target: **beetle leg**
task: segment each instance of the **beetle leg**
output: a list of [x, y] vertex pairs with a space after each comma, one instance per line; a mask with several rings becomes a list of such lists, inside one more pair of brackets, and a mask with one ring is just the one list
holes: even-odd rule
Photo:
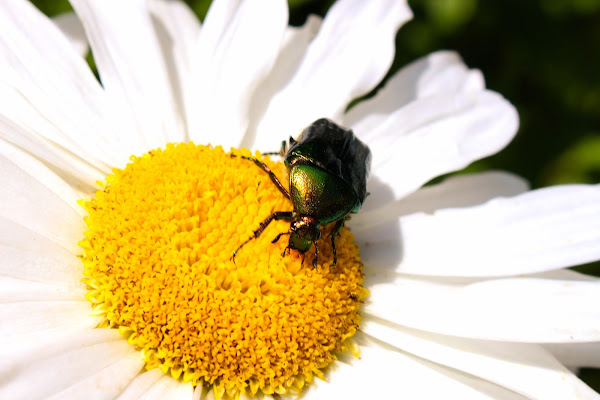
[[313, 268], [315, 268], [317, 267], [318, 259], [318, 252], [317, 241], [314, 241], [313, 244], [315, 247], [315, 255], [313, 261]]
[[231, 259], [235, 264], [235, 259], [236, 255], [241, 248], [249, 242], [254, 239], [258, 238], [270, 223], [274, 220], [285, 220], [290, 221], [294, 219], [294, 212], [275, 212], [270, 215], [264, 220], [260, 224], [258, 229], [254, 231], [253, 236], [248, 239], [239, 246], [234, 252]]
[[289, 231], [291, 232], [284, 232], [280, 233], [273, 239], [271, 243], [275, 243], [279, 240], [281, 236], [285, 235], [289, 235], [293, 232]]
[[345, 221], [345, 219], [341, 218], [343, 219], [338, 220], [335, 225], [333, 229], [331, 237], [334, 260], [332, 266], [332, 267], [336, 265], [337, 263], [337, 255], [335, 243], [335, 238], [338, 236], [341, 229], [344, 225]]
[[282, 254], [282, 258], [286, 256], [286, 253], [289, 253], [290, 249], [291, 248], [287, 247], [283, 250]]
[[272, 181], [285, 196], [289, 199], [291, 198], [289, 193], [287, 189], [286, 189], [267, 165], [256, 158], [238, 155], [231, 154], [231, 157], [238, 157], [242, 158], [246, 160], [252, 161], [260, 168], [267, 173]]

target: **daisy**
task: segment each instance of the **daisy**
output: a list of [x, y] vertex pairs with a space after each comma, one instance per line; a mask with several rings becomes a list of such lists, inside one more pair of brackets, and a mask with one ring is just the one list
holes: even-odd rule
[[[50, 21], [25, 0], [0, 1], [0, 142], [1, 212], [0, 398], [110, 398], [133, 399], [250, 397], [319, 399], [324, 398], [596, 399], [600, 397], [570, 371], [583, 367], [600, 367], [600, 281], [563, 268], [600, 259], [600, 188], [589, 185], [566, 185], [530, 191], [521, 178], [501, 171], [451, 177], [435, 185], [422, 187], [426, 182], [500, 150], [514, 137], [519, 118], [509, 102], [486, 88], [480, 72], [468, 69], [454, 52], [438, 52], [402, 68], [375, 96], [346, 111], [349, 103], [378, 85], [392, 62], [396, 30], [412, 16], [404, 1], [337, 1], [323, 20], [311, 16], [301, 28], [288, 27], [286, 1], [216, 1], [202, 26], [180, 1], [71, 1], [77, 15]], [[253, 163], [225, 154], [230, 147], [274, 152], [282, 141], [323, 116], [353, 130], [374, 154], [367, 201], [338, 240], [339, 266], [331, 267], [331, 249], [320, 241], [320, 264], [315, 269], [296, 252], [282, 256], [283, 240], [272, 245], [272, 236], [289, 228], [283, 220], [245, 247], [233, 264], [230, 254], [268, 214], [291, 205]], [[98, 83], [82, 57], [89, 42], [102, 84]], [[285, 166], [265, 158], [279, 177], [285, 176]], [[258, 154], [236, 149], [235, 154]]]

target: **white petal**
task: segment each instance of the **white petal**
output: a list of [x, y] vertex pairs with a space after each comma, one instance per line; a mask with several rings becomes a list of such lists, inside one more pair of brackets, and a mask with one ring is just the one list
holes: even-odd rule
[[141, 373], [134, 378], [130, 383], [124, 391], [119, 395], [118, 400], [137, 400], [141, 398], [149, 389], [166, 375], [160, 370], [157, 368], [152, 370]]
[[[190, 89], [189, 81], [191, 74], [191, 64], [200, 33], [200, 22], [194, 13], [184, 2], [177, 0], [157, 0], [149, 3], [152, 19], [162, 52], [170, 79], [175, 101], [177, 101], [178, 108], [183, 115], [186, 109], [185, 102], [187, 98], [186, 91]], [[174, 136], [171, 141], [178, 140]], [[185, 135], [188, 140], [186, 128]]]
[[[469, 70], [457, 53], [449, 51], [439, 51], [430, 54], [409, 64], [400, 70], [386, 82], [383, 88], [378, 91], [374, 97], [360, 102], [344, 115], [343, 124], [350, 127], [359, 135], [367, 140], [373, 138], [374, 133], [379, 129], [393, 129], [394, 125], [383, 126], [390, 117], [401, 108], [419, 99], [443, 95], [481, 91], [486, 88], [482, 74], [477, 70]], [[398, 134], [397, 129], [388, 133]]]
[[192, 399], [195, 400], [199, 400], [203, 399], [204, 390], [203, 390], [204, 388], [201, 383], [195, 387]]
[[560, 280], [569, 281], [585, 281], [596, 282], [600, 281], [600, 277], [588, 275], [567, 269], [561, 269], [557, 270], [551, 270], [529, 275], [529, 277], [543, 278], [548, 279]]
[[72, 5], [85, 27], [102, 83], [106, 92], [114, 106], [121, 111], [122, 122], [130, 131], [126, 133], [136, 141], [135, 155], [154, 148], [161, 147], [168, 141], [180, 141], [184, 139], [183, 117], [174, 95], [168, 71], [150, 15], [146, 1], [136, 0], [124, 2], [116, 0], [105, 0], [101, 2], [82, 0], [73, 0]]
[[518, 125], [518, 116], [513, 106], [498, 94], [490, 91], [469, 91], [457, 93], [445, 93], [416, 100], [395, 112], [379, 126], [366, 134], [358, 136], [370, 146], [373, 158], [372, 169], [372, 177], [389, 187], [395, 198], [400, 198], [412, 192], [434, 177], [463, 168], [476, 160], [495, 153], [504, 147], [515, 135]]
[[22, 138], [6, 137], [12, 133], [7, 128], [15, 126], [37, 141], [45, 140], [61, 148], [63, 152], [76, 154], [88, 163], [100, 169], [108, 165], [114, 165], [114, 161], [125, 150], [117, 146], [123, 142], [118, 126], [111, 117], [111, 109], [103, 90], [85, 62], [54, 23], [36, 9], [28, 1], [17, 0], [0, 3], [0, 134], [8, 140], [28, 150], [36, 148], [36, 144], [23, 143]]
[[[140, 371], [143, 367], [144, 363], [138, 352], [131, 352], [124, 356], [113, 364], [97, 371], [90, 371], [85, 377], [66, 389], [48, 398], [50, 400], [77, 399], [87, 399], [85, 400], [103, 399], [110, 400], [115, 398], [131, 381]], [[170, 399], [176, 397], [168, 397]]]
[[[139, 371], [143, 364], [139, 355], [115, 330], [103, 329], [81, 331], [67, 335], [47, 346], [33, 347], [28, 351], [2, 358], [0, 362], [0, 375], [7, 378], [0, 385], [0, 398], [22, 399], [45, 398], [55, 395], [59, 398], [64, 398], [68, 393], [79, 394], [84, 390], [97, 392], [93, 398], [114, 398]], [[85, 385], [81, 386], [85, 379]]]
[[[21, 126], [0, 114], [0, 147], [3, 153], [5, 148], [20, 149], [29, 154], [31, 158], [36, 158], [43, 162], [67, 183], [80, 192], [91, 193], [96, 189], [96, 181], [102, 181], [110, 172], [108, 167], [100, 167], [92, 165], [79, 155], [70, 152], [49, 141], [37, 134], [29, 127]], [[22, 165], [7, 154], [2, 154], [17, 164]]]
[[397, 198], [404, 196], [437, 175], [464, 167], [472, 161], [495, 152], [501, 148], [512, 138], [518, 125], [518, 119], [512, 106], [496, 94], [486, 91], [482, 75], [478, 70], [469, 70], [456, 53], [444, 51], [435, 53], [414, 62], [401, 70], [372, 98], [358, 104], [345, 115], [342, 124], [351, 127], [359, 137], [369, 145], [373, 154], [373, 174], [377, 185], [386, 187]]
[[342, 362], [334, 362], [328, 369], [327, 382], [316, 379], [303, 391], [303, 396], [310, 400], [327, 399], [383, 399], [387, 398], [410, 399], [432, 399], [439, 398], [462, 399], [508, 399], [523, 400], [523, 397], [486, 381], [442, 367], [397, 351], [390, 346], [382, 346], [371, 340], [360, 344], [360, 358], [349, 365]]
[[[168, 399], [179, 400], [177, 399], [186, 400], [191, 400], [193, 396], [193, 388], [191, 383], [184, 383], [174, 379], [170, 376], [166, 375], [159, 370], [161, 372], [161, 376], [158, 381], [156, 381], [149, 387], [138, 397], [135, 399], [146, 400], [159, 400]], [[124, 397], [127, 398], [134, 398], [132, 397]]]
[[193, 65], [194, 76], [191, 86], [192, 99], [187, 105], [193, 108], [187, 110], [190, 121], [190, 135], [193, 141], [222, 145], [226, 149], [240, 144], [249, 122], [249, 110], [253, 92], [269, 72], [276, 58], [287, 23], [288, 11], [286, 2], [282, 0], [267, 2], [259, 0], [237, 1], [213, 2], [207, 16], [200, 37], [197, 64]]
[[363, 310], [373, 315], [409, 327], [450, 335], [490, 340], [503, 340], [523, 342], [577, 342], [600, 341], [600, 310], [596, 306], [600, 301], [600, 281], [581, 281], [532, 278], [513, 278], [486, 280], [476, 280], [472, 278], [417, 278], [367, 269], [365, 285], [371, 291]]
[[52, 17], [53, 21], [61, 31], [69, 40], [74, 49], [80, 56], [85, 57], [89, 49], [89, 47], [83, 26], [77, 17], [73, 12], [68, 12]]
[[402, 327], [367, 315], [361, 323], [361, 330], [402, 350], [420, 357], [481, 378], [494, 383], [530, 398], [540, 399], [595, 398], [596, 394], [539, 345], [477, 340], [438, 335]]
[[51, 240], [14, 222], [0, 218], [0, 257], [3, 261], [0, 265], [0, 275], [13, 278], [28, 280], [35, 282], [51, 283], [73, 287], [78, 287], [81, 281], [83, 268], [81, 260], [75, 255]]
[[58, 176], [38, 159], [22, 151], [18, 148], [1, 139], [0, 140], [0, 158], [5, 161], [0, 161], [0, 163], [6, 163], [13, 164], [37, 181], [42, 183], [65, 202], [71, 206], [81, 217], [88, 214], [77, 202], [79, 199], [91, 197], [97, 188], [78, 187], [76, 178], [72, 176], [69, 182]]
[[65, 286], [47, 283], [34, 282], [32, 281], [0, 276], [0, 304], [25, 302], [30, 301], [60, 301], [64, 300], [77, 301], [84, 301], [87, 290], [82, 287]]
[[468, 208], [439, 210], [432, 215], [414, 214], [365, 230], [355, 229], [355, 234], [362, 240], [361, 255], [365, 264], [380, 268], [392, 269], [398, 272], [426, 275], [459, 276], [496, 276], [532, 273], [591, 262], [600, 259], [600, 186], [566, 185], [535, 190], [512, 198], [498, 198], [482, 205]]
[[86, 299], [72, 301], [33, 301], [17, 302], [0, 304], [0, 315], [3, 321], [10, 321], [10, 323], [2, 324], [0, 328], [2, 348], [3, 352], [26, 348], [46, 341], [51, 338], [64, 336], [66, 332], [79, 331], [86, 328], [93, 328], [99, 322], [98, 318], [91, 317], [91, 306]]
[[[266, 135], [270, 138], [279, 134], [282, 140], [297, 133], [318, 118], [327, 117], [338, 121], [352, 99], [366, 93], [379, 83], [390, 66], [394, 55], [394, 40], [396, 32], [400, 25], [412, 17], [412, 13], [405, 2], [395, 0], [383, 1], [342, 0], [335, 3], [327, 13], [317, 37], [311, 42], [297, 72], [285, 87], [273, 97], [256, 131], [258, 136]], [[263, 143], [257, 142], [256, 147], [261, 148]]]
[[[252, 397], [245, 395], [240, 395], [239, 400], [250, 400], [254, 399], [261, 400], [274, 400], [275, 398], [278, 400], [288, 400], [297, 399], [297, 396], [291, 396], [293, 397], [282, 395], [265, 395], [260, 392], [258, 392], [256, 396]], [[194, 400], [218, 400], [212, 388], [205, 393], [207, 394], [202, 395], [202, 390], [199, 391], [197, 388], [194, 394]]]
[[160, 24], [156, 27], [159, 40], [166, 40], [165, 35], [169, 40], [170, 45], [175, 47], [171, 50], [177, 53], [175, 59], [180, 58], [189, 67], [192, 55], [192, 49], [196, 46], [201, 27], [200, 22], [193, 12], [185, 2], [178, 0], [154, 0], [149, 4], [152, 16]]
[[258, 87], [251, 102], [250, 123], [249, 131], [242, 141], [241, 147], [252, 148], [265, 152], [269, 149], [277, 150], [277, 146], [286, 138], [281, 132], [261, 132], [256, 137], [256, 126], [261, 120], [257, 117], [263, 115], [272, 97], [290, 81], [297, 70], [308, 46], [317, 34], [322, 21], [320, 17], [310, 14], [302, 27], [287, 27], [280, 51], [269, 76]]
[[0, 157], [0, 185], [3, 189], [0, 193], [0, 217], [21, 225], [47, 238], [60, 245], [74, 254], [78, 254], [82, 251], [77, 244], [83, 237], [83, 233], [85, 229], [85, 223], [77, 212], [43, 184], [34, 179], [5, 158]]
[[431, 214], [440, 209], [475, 206], [497, 197], [514, 196], [527, 191], [528, 185], [526, 181], [519, 177], [510, 173], [499, 171], [488, 171], [486, 172], [452, 176], [437, 184], [421, 188], [409, 196], [394, 201], [392, 193], [386, 193], [382, 187], [377, 187], [372, 180], [369, 185], [370, 195], [358, 215], [352, 217], [348, 225], [352, 228], [355, 233], [395, 219], [401, 216], [419, 212]]
[[590, 343], [554, 343], [544, 344], [543, 346], [550, 352], [563, 364], [570, 368], [600, 368], [600, 342], [592, 342]]

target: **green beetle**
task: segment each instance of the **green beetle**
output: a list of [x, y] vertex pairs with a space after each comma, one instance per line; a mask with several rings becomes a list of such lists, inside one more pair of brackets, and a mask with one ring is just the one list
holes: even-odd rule
[[289, 144], [284, 141], [280, 153], [266, 153], [284, 156], [284, 162], [289, 171], [289, 191], [282, 184], [268, 166], [256, 158], [239, 156], [251, 161], [267, 173], [273, 182], [286, 197], [292, 201], [294, 210], [290, 212], [280, 211], [275, 212], [262, 221], [252, 236], [238, 247], [231, 258], [235, 261], [236, 253], [246, 244], [261, 235], [272, 220], [290, 221], [290, 230], [277, 235], [272, 242], [276, 242], [284, 235], [290, 236], [288, 245], [284, 252], [295, 249], [305, 254], [314, 244], [315, 248], [313, 267], [317, 267], [318, 257], [317, 240], [321, 237], [320, 226], [335, 223], [332, 235], [332, 243], [334, 259], [333, 266], [337, 263], [335, 239], [350, 214], [358, 212], [367, 196], [366, 185], [371, 163], [371, 153], [368, 147], [356, 137], [351, 130], [344, 129], [328, 119], [319, 119], [304, 129], [297, 141], [290, 137]]

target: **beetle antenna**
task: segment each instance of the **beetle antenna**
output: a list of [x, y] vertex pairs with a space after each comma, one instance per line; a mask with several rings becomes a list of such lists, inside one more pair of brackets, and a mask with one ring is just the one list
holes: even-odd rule
[[231, 259], [235, 264], [235, 258], [238, 251], [245, 245], [252, 240], [258, 238], [270, 223], [274, 220], [281, 220], [292, 221], [294, 216], [292, 212], [285, 212], [275, 212], [269, 216], [259, 224], [259, 228], [254, 231], [252, 236], [240, 245], [234, 252]]
[[272, 152], [260, 153], [263, 155], [272, 155], [276, 156], [285, 157], [287, 150], [287, 142], [283, 140], [281, 148], [279, 152]]
[[234, 252], [231, 258], [231, 259], [235, 265], [235, 258], [239, 250], [245, 245], [252, 240], [256, 238], [256, 236], [252, 236], [241, 244]]

